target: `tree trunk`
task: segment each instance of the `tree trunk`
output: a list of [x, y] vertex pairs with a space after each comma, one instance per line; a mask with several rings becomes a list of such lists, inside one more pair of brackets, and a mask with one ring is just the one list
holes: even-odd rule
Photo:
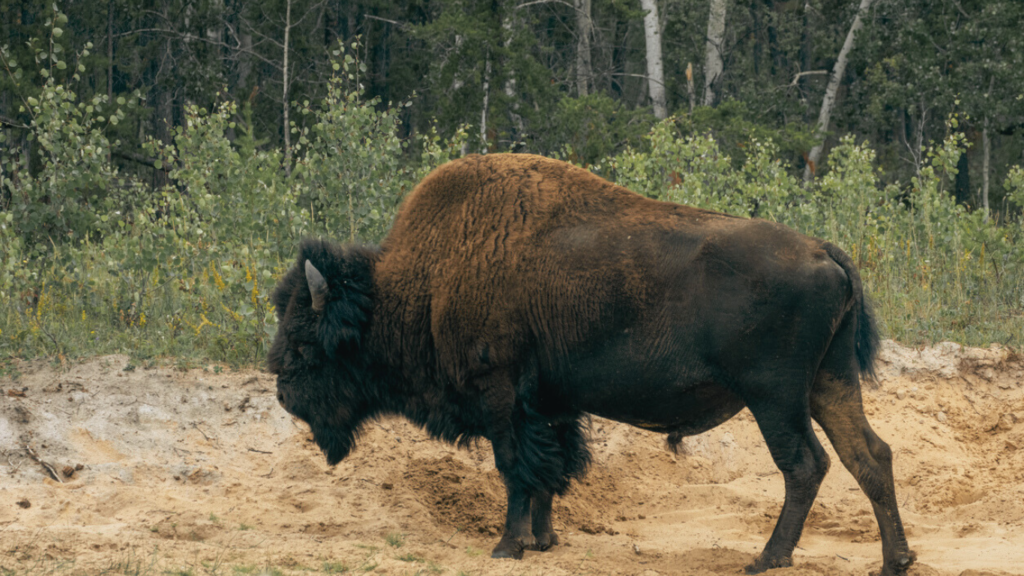
[[762, 36], [761, 32], [762, 28], [762, 0], [751, 0], [749, 11], [751, 16], [754, 40], [752, 49], [754, 74], [755, 78], [759, 78], [761, 70], [762, 44]]
[[[803, 15], [801, 43], [799, 52], [800, 64], [800, 72], [807, 72], [812, 70], [812, 34], [810, 18], [810, 14], [811, 10], [810, 1], [806, 0], [804, 4]], [[800, 86], [805, 86], [808, 81], [806, 76], [799, 80]]]
[[778, 71], [785, 69], [782, 63], [782, 56], [778, 44], [778, 34], [776, 24], [777, 17], [774, 0], [765, 0], [768, 16], [767, 34], [768, 38], [769, 55], [771, 60], [771, 75], [774, 78]]
[[710, 7], [707, 31], [705, 75], [705, 84], [702, 104], [706, 106], [712, 106], [715, 101], [715, 88], [718, 84], [723, 71], [722, 46], [724, 38], [727, 4], [727, 0], [710, 0]]
[[284, 33], [283, 58], [283, 87], [282, 91], [283, 97], [283, 118], [284, 140], [285, 145], [284, 156], [285, 171], [287, 176], [290, 177], [291, 160], [292, 156], [290, 144], [290, 130], [288, 97], [289, 91], [289, 47], [291, 20], [291, 12], [292, 0], [286, 0], [286, 17]]
[[837, 59], [828, 83], [819, 114], [816, 129], [816, 136], [822, 141], [812, 148], [808, 156], [808, 162], [804, 172], [804, 181], [809, 183], [814, 177], [814, 169], [819, 163], [824, 144], [824, 139], [827, 132], [838, 88], [844, 76], [849, 54], [852, 49], [856, 34], [863, 26], [862, 16], [867, 12], [874, 0], [862, 0]]
[[[506, 64], [507, 76], [504, 86], [504, 92], [510, 104], [509, 115], [514, 132], [511, 136], [511, 150], [515, 150], [518, 143], [523, 142], [525, 129], [522, 117], [519, 113], [519, 99], [516, 87], [517, 84], [514, 67]], [[514, 35], [514, 16], [510, 14], [505, 17], [502, 25], [505, 36], [504, 43], [505, 54], [510, 54]]]
[[486, 154], [488, 150], [487, 125], [487, 119], [489, 103], [489, 86], [491, 71], [491, 62], [489, 54], [485, 62], [485, 67], [482, 87], [483, 97], [483, 101], [481, 117], [480, 135], [481, 141], [481, 154]]
[[591, 17], [592, 0], [575, 0], [576, 28], [577, 35], [576, 58], [577, 91], [580, 98], [588, 95], [593, 84], [593, 74], [591, 54], [591, 44], [590, 40], [593, 33], [593, 25]]
[[107, 87], [108, 103], [112, 102], [113, 88], [113, 4], [113, 0], [108, 0], [107, 39], [107, 55], [108, 59], [107, 76]]
[[693, 68], [692, 63], [688, 63], [685, 74], [687, 82], [687, 86], [689, 103], [689, 110], [692, 115], [695, 106], [695, 89], [693, 79]]
[[641, 0], [641, 6], [645, 12], [644, 23], [646, 46], [647, 71], [649, 91], [653, 106], [655, 116], [658, 120], [667, 118], [667, 104], [665, 92], [661, 41], [660, 24], [656, 0]]
[[982, 189], [981, 200], [984, 216], [984, 221], [988, 223], [989, 215], [989, 186], [991, 146], [989, 132], [988, 120], [986, 117], [982, 133], [983, 156], [982, 161]]
[[244, 31], [240, 31], [240, 40], [242, 49], [242, 53], [238, 57], [238, 73], [237, 88], [244, 90], [247, 88], [249, 75], [252, 73], [252, 58], [251, 53], [253, 49], [253, 37], [251, 33]]

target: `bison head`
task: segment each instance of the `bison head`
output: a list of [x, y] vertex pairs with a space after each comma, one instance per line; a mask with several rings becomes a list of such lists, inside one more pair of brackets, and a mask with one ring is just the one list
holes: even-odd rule
[[332, 466], [342, 460], [350, 451], [360, 424], [373, 414], [366, 387], [369, 368], [362, 347], [372, 311], [374, 249], [362, 247], [341, 247], [324, 241], [308, 240], [302, 243], [298, 263], [279, 282], [272, 297], [280, 325], [268, 355], [268, 370], [277, 375], [277, 398], [286, 410], [309, 424], [316, 441]]

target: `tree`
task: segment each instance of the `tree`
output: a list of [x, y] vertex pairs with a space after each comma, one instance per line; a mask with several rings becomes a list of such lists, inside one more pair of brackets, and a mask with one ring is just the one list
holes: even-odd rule
[[839, 86], [844, 76], [850, 52], [853, 46], [856, 35], [863, 26], [862, 16], [866, 14], [874, 0], [861, 0], [860, 5], [833, 68], [824, 96], [816, 125], [816, 134], [820, 141], [810, 151], [804, 173], [805, 182], [813, 179], [815, 169], [819, 162]]
[[706, 58], [705, 69], [705, 84], [702, 102], [704, 106], [712, 106], [715, 101], [715, 86], [719, 83], [723, 70], [722, 46], [723, 47], [727, 7], [726, 4], [727, 0], [710, 0], [710, 7], [707, 30]]
[[580, 97], [588, 96], [593, 80], [590, 39], [593, 34], [593, 25], [591, 15], [591, 0], [575, 0], [577, 46], [576, 47], [576, 70], [577, 92]]
[[641, 6], [645, 12], [644, 20], [647, 72], [647, 80], [655, 117], [659, 119], [667, 118], [667, 104], [665, 92], [665, 86], [662, 57], [661, 31], [656, 0], [641, 0]]

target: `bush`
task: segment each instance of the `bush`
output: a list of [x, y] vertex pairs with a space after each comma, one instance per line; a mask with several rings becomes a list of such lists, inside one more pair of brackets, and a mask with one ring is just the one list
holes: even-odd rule
[[[432, 133], [416, 139], [399, 138], [398, 109], [367, 101], [350, 79], [358, 61], [341, 46], [327, 98], [317, 106], [302, 102], [296, 109], [315, 118], [310, 129], [297, 129], [294, 167], [285, 167], [283, 151], [263, 146], [253, 136], [248, 113], [226, 101], [209, 110], [191, 105], [169, 143], [148, 142], [143, 151], [161, 178], [149, 182], [120, 173], [109, 160], [117, 144], [104, 136], [136, 103], [136, 97], [109, 102], [102, 96], [83, 99], [69, 87], [78, 79], [71, 69], [61, 83], [50, 74], [26, 101], [37, 159], [30, 167], [20, 149], [5, 148], [0, 167], [0, 355], [65, 357], [122, 351], [141, 359], [162, 356], [214, 360], [236, 365], [260, 364], [277, 325], [269, 297], [275, 280], [291, 265], [298, 239], [308, 235], [375, 242], [384, 236], [401, 200], [430, 169], [457, 156], [467, 135], [463, 128], [447, 141]], [[955, 135], [929, 151], [920, 175], [907, 186], [881, 186], [873, 151], [846, 137], [830, 154], [828, 174], [806, 187], [768, 136], [730, 142], [743, 157], [732, 159], [710, 134], [694, 134], [691, 123], [670, 120], [655, 124], [642, 142], [589, 168], [646, 196], [774, 220], [841, 245], [856, 261], [890, 335], [909, 344], [949, 339], [971, 344], [1024, 344], [1024, 223], [986, 221], [984, 214], [959, 207], [948, 192], [963, 142]], [[633, 118], [597, 97], [565, 104], [563, 121], [570, 132], [583, 125], [593, 130], [566, 145], [571, 159], [585, 161], [634, 128]], [[1005, 183], [1013, 202], [1024, 207], [1024, 169], [1012, 169]], [[593, 124], [593, 117], [616, 116], [620, 124], [603, 128]], [[39, 62], [60, 62], [59, 55], [40, 53]]]
[[[629, 149], [598, 168], [623, 185], [650, 197], [695, 205], [741, 216], [756, 216], [781, 222], [805, 233], [830, 240], [848, 251], [860, 268], [868, 291], [875, 299], [890, 336], [909, 344], [949, 340], [978, 345], [1001, 342], [1017, 346], [1024, 344], [1024, 231], [1019, 224], [1002, 225], [985, 219], [983, 212], [968, 212], [949, 194], [964, 141], [957, 133], [927, 153], [927, 162], [906, 191], [895, 184], [883, 188], [876, 173], [874, 152], [847, 137], [830, 153], [828, 174], [806, 189], [791, 169], [777, 158], [778, 152], [772, 142], [747, 141], [744, 162], [736, 169], [711, 136], [681, 136], [671, 119], [653, 128], [644, 149]], [[1024, 201], [1024, 172], [1019, 167], [1011, 171], [1007, 184]]]

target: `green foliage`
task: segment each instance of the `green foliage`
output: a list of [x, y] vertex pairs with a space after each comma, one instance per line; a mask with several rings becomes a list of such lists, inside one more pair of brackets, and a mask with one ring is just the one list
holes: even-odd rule
[[[408, 170], [402, 165], [401, 156], [406, 142], [398, 138], [398, 109], [378, 109], [379, 99], [364, 100], [356, 79], [358, 71], [365, 71], [365, 66], [354, 58], [357, 45], [335, 51], [339, 73], [330, 79], [327, 92], [312, 128], [301, 129], [297, 150], [305, 148], [305, 155], [295, 168], [295, 172], [309, 188], [308, 198], [312, 203], [315, 222], [338, 235], [344, 230], [350, 242], [358, 238], [377, 239], [383, 236], [409, 183]], [[315, 113], [307, 100], [302, 107], [302, 114]]]
[[548, 130], [536, 136], [541, 149], [561, 150], [566, 160], [585, 165], [598, 162], [630, 143], [638, 144], [644, 134], [649, 131], [654, 120], [647, 108], [629, 110], [623, 103], [603, 94], [594, 94], [581, 98], [564, 97], [559, 100]]
[[150, 139], [143, 149], [166, 184], [154, 188], [144, 180], [119, 175], [108, 160], [112, 145], [97, 127], [92, 105], [77, 105], [75, 94], [49, 79], [33, 102], [32, 136], [44, 146], [46, 163], [35, 172], [4, 173], [3, 190], [9, 200], [0, 215], [0, 355], [74, 357], [104, 351], [121, 351], [141, 359], [163, 356], [194, 357], [247, 365], [261, 362], [277, 326], [270, 298], [274, 281], [291, 265], [297, 243], [304, 236], [329, 236], [377, 242], [389, 226], [400, 199], [429, 168], [452, 158], [466, 137], [462, 130], [450, 142], [433, 134], [410, 141], [422, 148], [420, 161], [410, 164], [405, 155], [410, 142], [397, 138], [397, 109], [378, 109], [378, 102], [361, 98], [359, 90], [345, 90], [357, 62], [339, 50], [339, 74], [320, 109], [301, 108], [316, 119], [312, 130], [300, 130], [295, 168], [287, 173], [279, 150], [261, 148], [253, 136], [249, 113], [227, 100], [211, 110], [192, 105], [184, 108], [185, 122], [174, 130], [167, 144]]
[[[434, 127], [417, 136], [402, 132], [407, 103], [389, 105], [365, 95], [359, 80], [366, 71], [352, 45], [338, 47], [326, 97], [320, 103], [298, 102], [293, 167], [283, 166], [284, 153], [256, 136], [252, 108], [223, 96], [214, 107], [184, 106], [182, 124], [171, 129], [166, 140], [147, 139], [141, 150], [153, 167], [146, 178], [117, 169], [110, 158], [121, 146], [110, 130], [142, 105], [142, 97], [82, 97], [71, 87], [88, 67], [67, 64], [56, 33], [63, 14], [53, 13], [46, 42], [34, 41], [35, 70], [20, 65], [7, 47], [1, 53], [9, 84], [31, 77], [40, 80], [23, 98], [34, 156], [18, 155], [12, 146], [0, 150], [0, 357], [64, 357], [116, 352], [131, 354], [133, 365], [148, 365], [157, 357], [178, 357], [183, 366], [207, 359], [233, 366], [261, 363], [277, 326], [270, 298], [274, 281], [291, 265], [298, 240], [307, 235], [376, 242], [384, 236], [403, 197], [433, 168], [460, 155], [472, 130], [461, 124], [446, 138]], [[832, 150], [825, 175], [806, 187], [788, 162], [802, 133], [755, 129], [742, 106], [727, 104], [656, 124], [599, 93], [582, 99], [563, 97], [546, 138], [567, 157], [645, 196], [751, 217], [771, 219], [843, 246], [857, 262], [892, 337], [911, 343], [950, 339], [978, 345], [995, 341], [1024, 346], [1024, 225], [1015, 211], [990, 219], [955, 204], [949, 192], [965, 140], [954, 131], [939, 145], [922, 150], [919, 168], [905, 186], [878, 170], [874, 149], [847, 136]], [[1002, 182], [1010, 202], [1024, 208], [1024, 170], [1016, 166]]]
[[[643, 149], [630, 148], [600, 167], [618, 182], [650, 197], [693, 205], [742, 216], [756, 216], [781, 222], [805, 233], [829, 240], [846, 249], [858, 264], [870, 295], [877, 301], [890, 336], [909, 344], [949, 340], [981, 345], [996, 341], [1020, 346], [1024, 341], [1024, 230], [1020, 224], [1002, 225], [956, 204], [948, 189], [956, 175], [956, 164], [962, 150], [963, 137], [955, 133], [939, 146], [926, 149], [920, 177], [914, 177], [908, 192], [893, 184], [882, 187], [875, 166], [875, 152], [847, 136], [834, 148], [829, 159], [830, 171], [806, 190], [777, 157], [778, 151], [771, 142], [752, 141], [742, 165], [736, 169], [711, 136], [680, 136], [672, 120], [654, 126]], [[1020, 198], [1024, 189], [1024, 171], [1015, 167], [1006, 181], [1014, 199]]]

